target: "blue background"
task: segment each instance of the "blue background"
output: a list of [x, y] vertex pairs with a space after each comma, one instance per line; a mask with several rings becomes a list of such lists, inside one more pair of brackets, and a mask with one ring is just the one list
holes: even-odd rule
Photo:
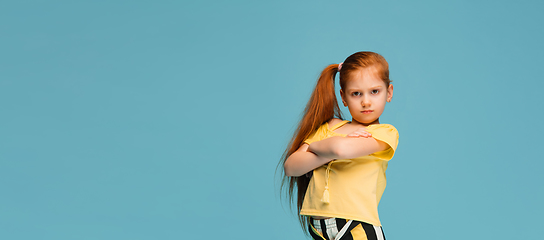
[[354, 52], [368, 50], [380, 53], [388, 60], [395, 90], [393, 99], [380, 120], [394, 125], [400, 132], [399, 148], [388, 169], [388, 185], [380, 205], [380, 216], [388, 239], [536, 239], [544, 235], [542, 225], [544, 194], [543, 159], [537, 150], [542, 146], [542, 75], [544, 3], [537, 1], [162, 1], [2, 1], [0, 8], [0, 239], [212, 239], [305, 239], [294, 214], [279, 196], [279, 175], [275, 175], [276, 167], [321, 70], [328, 64], [338, 63]]

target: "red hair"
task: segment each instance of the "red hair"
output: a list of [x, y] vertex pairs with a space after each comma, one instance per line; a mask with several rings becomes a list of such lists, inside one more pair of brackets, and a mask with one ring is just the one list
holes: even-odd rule
[[[285, 189], [288, 195], [289, 203], [293, 202], [296, 193], [297, 211], [300, 212], [306, 191], [309, 184], [310, 178], [305, 175], [297, 177], [292, 177], [286, 176], [283, 167], [287, 158], [303, 145], [305, 139], [307, 138], [323, 124], [335, 117], [343, 119], [341, 112], [336, 99], [335, 90], [335, 77], [338, 72], [338, 64], [331, 64], [323, 70], [318, 80], [310, 99], [305, 108], [303, 116], [278, 165], [282, 170], [282, 177], [281, 190]], [[340, 71], [340, 87], [344, 88], [350, 76], [353, 72], [373, 67], [380, 78], [386, 83], [387, 88], [390, 83], [388, 65], [387, 61], [379, 54], [372, 52], [358, 52], [351, 55], [344, 61]], [[308, 224], [308, 219], [299, 214], [299, 220], [304, 229]]]

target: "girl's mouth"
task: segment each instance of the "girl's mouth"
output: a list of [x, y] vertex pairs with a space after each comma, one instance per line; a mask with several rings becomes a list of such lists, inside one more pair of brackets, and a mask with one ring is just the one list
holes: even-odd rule
[[364, 114], [368, 114], [374, 112], [371, 110], [366, 110], [361, 112]]

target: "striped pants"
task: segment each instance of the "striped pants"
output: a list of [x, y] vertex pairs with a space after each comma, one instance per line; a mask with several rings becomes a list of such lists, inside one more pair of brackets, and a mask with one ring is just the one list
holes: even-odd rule
[[385, 240], [385, 235], [383, 234], [382, 227], [369, 224], [364, 222], [335, 218], [324, 219], [318, 220], [310, 218], [309, 232], [313, 239], [318, 240]]

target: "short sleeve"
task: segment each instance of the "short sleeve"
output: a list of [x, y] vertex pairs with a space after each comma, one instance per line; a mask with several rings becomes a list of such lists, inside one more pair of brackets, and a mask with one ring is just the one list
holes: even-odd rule
[[324, 123], [315, 131], [307, 138], [304, 141], [304, 143], [310, 144], [314, 142], [319, 141], [325, 138], [326, 134], [327, 136], [328, 123]]
[[383, 151], [376, 152], [371, 155], [383, 160], [389, 160], [393, 157], [397, 147], [398, 143], [399, 135], [397, 129], [393, 126], [389, 124], [380, 124], [367, 129], [368, 132], [372, 134], [372, 137], [389, 145], [389, 148]]

